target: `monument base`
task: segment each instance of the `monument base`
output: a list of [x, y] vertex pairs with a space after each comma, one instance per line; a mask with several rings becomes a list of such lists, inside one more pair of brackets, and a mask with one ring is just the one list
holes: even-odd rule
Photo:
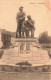
[[15, 65], [20, 62], [27, 62], [32, 64], [32, 66], [37, 66], [44, 65], [48, 62], [46, 61], [50, 61], [49, 60], [48, 52], [46, 50], [42, 50], [39, 46], [38, 40], [33, 38], [20, 38], [22, 39], [19, 38], [17, 39], [15, 39], [15, 44], [14, 42], [13, 48], [11, 48], [7, 50], [4, 51], [4, 55], [2, 57], [2, 61], [6, 63], [7, 64], [12, 64], [13, 65], [14, 64]]

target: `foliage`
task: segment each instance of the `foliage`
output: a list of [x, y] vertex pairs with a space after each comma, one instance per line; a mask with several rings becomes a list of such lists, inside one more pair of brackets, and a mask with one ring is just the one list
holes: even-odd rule
[[49, 37], [47, 32], [44, 32], [40, 34], [39, 37], [39, 43], [51, 43], [51, 37], [50, 35]]
[[16, 63], [16, 65], [24, 65], [31, 66], [32, 64], [28, 62], [18, 62], [20, 63]]

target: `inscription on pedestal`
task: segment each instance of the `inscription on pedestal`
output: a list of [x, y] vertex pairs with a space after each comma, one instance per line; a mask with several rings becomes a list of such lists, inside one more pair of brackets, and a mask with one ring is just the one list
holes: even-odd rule
[[24, 43], [23, 41], [20, 45], [20, 53], [23, 54], [27, 54], [31, 52], [30, 46], [32, 45], [28, 42]]

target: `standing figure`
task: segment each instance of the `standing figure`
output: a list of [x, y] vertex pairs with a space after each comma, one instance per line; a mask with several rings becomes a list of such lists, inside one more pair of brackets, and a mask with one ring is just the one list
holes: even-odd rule
[[21, 34], [22, 24], [25, 20], [25, 16], [27, 15], [23, 12], [23, 7], [21, 7], [20, 6], [19, 11], [16, 18], [17, 22], [17, 27], [16, 38], [17, 36], [17, 31], [19, 34], [19, 38], [21, 38]]

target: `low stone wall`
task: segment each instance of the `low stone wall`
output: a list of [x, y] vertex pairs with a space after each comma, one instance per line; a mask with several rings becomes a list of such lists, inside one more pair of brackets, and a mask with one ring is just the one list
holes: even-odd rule
[[42, 72], [51, 72], [51, 66], [45, 66], [47, 67], [42, 66], [38, 67], [22, 67], [18, 66], [20, 67], [16, 66], [12, 66], [4, 65], [0, 65], [0, 71], [13, 72], [28, 72], [26, 71], [31, 72], [37, 72], [35, 71]]

